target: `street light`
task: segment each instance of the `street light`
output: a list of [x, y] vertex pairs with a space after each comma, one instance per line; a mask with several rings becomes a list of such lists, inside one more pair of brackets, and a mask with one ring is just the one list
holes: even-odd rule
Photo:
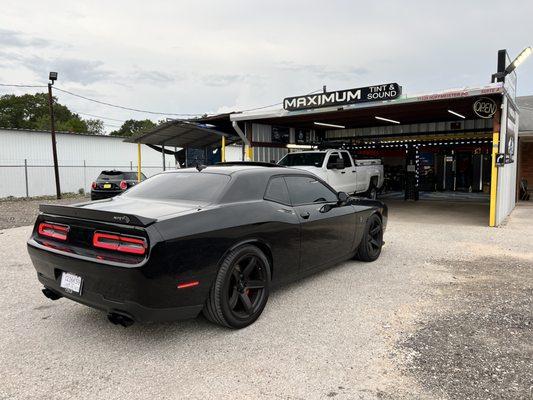
[[526, 59], [530, 56], [533, 51], [532, 47], [530, 46], [529, 46], [522, 51], [512, 62], [505, 70], [506, 75], [507, 74], [511, 73], [515, 69]]
[[56, 188], [56, 195], [57, 199], [61, 199], [61, 194], [59, 174], [58, 164], [56, 143], [55, 124], [53, 105], [52, 86], [58, 77], [58, 72], [50, 72], [49, 75], [48, 91], [49, 103], [51, 130], [52, 147], [53, 155], [54, 169]]
[[[533, 50], [532, 46], [527, 46], [508, 66], [501, 68], [500, 65], [500, 61], [498, 61], [498, 72], [492, 75], [492, 82], [503, 81], [506, 75], [511, 73], [524, 61], [532, 54]], [[504, 57], [502, 58], [505, 59], [506, 50], [500, 50], [499, 57], [501, 52]]]

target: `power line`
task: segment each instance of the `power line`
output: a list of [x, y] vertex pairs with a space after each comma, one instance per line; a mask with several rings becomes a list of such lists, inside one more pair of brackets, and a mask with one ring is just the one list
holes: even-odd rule
[[[169, 113], [145, 110], [127, 107], [114, 104], [94, 99], [62, 89], [58, 87], [54, 87], [55, 90], [89, 101], [99, 104], [120, 109], [131, 111], [157, 115], [188, 116], [195, 117], [203, 115], [203, 113], [194, 114], [182, 113]], [[255, 111], [281, 105], [283, 102], [279, 102], [270, 105], [262, 106], [238, 111], [242, 112]], [[0, 86], [9, 87], [43, 88], [48, 87], [41, 85], [28, 85], [6, 84], [0, 84]], [[77, 113], [80, 114], [87, 115], [99, 118], [118, 121], [119, 123], [124, 121], [110, 118], [93, 115], [85, 113]], [[322, 91], [322, 89], [318, 89], [306, 94], [309, 95]]]
[[120, 125], [110, 124], [109, 124], [105, 122], [103, 122], [104, 125], [108, 127], [122, 128], [121, 127]]
[[119, 122], [123, 122], [126, 120], [114, 119], [116, 118], [105, 117], [97, 115], [86, 113], [74, 111], [71, 111], [74, 113], [92, 117], [97, 118], [104, 120], [107, 120]]
[[[283, 104], [282, 102], [279, 102], [277, 103], [265, 106], [258, 107], [249, 109], [240, 110], [241, 112], [254, 111], [268, 108], [276, 106]], [[324, 89], [318, 89], [306, 94], [306, 95], [310, 95], [321, 91]]]
[[5, 87], [12, 87], [31, 88], [45, 88], [48, 86], [44, 85], [34, 85], [16, 84], [8, 84], [0, 83], [0, 86]]
[[132, 111], [150, 114], [157, 115], [163, 115], [184, 116], [198, 116], [203, 114], [198, 114], [176, 113], [170, 113], [160, 112], [145, 110], [138, 109], [117, 105], [90, 98], [56, 87], [53, 88], [56, 90], [68, 94], [75, 97], [81, 98], [85, 100], [93, 102], [111, 107]]

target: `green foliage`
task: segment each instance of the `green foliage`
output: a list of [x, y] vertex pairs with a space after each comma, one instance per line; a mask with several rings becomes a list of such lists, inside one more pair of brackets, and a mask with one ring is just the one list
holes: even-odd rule
[[[50, 117], [48, 97], [48, 93], [37, 93], [35, 94], [27, 94], [19, 96], [11, 94], [0, 96], [0, 127], [22, 129], [50, 130]], [[104, 134], [103, 122], [99, 120], [84, 120], [77, 114], [72, 112], [65, 106], [58, 103], [54, 96], [54, 113], [57, 131], [64, 131], [81, 133]]]
[[157, 126], [154, 122], [148, 119], [142, 120], [135, 120], [131, 119], [125, 121], [121, 127], [117, 130], [110, 133], [110, 135], [117, 136], [132, 136], [136, 134], [144, 132], [154, 128]]
[[102, 135], [105, 133], [103, 121], [98, 119], [86, 119], [85, 122], [87, 126], [87, 132], [91, 134], [98, 135]]

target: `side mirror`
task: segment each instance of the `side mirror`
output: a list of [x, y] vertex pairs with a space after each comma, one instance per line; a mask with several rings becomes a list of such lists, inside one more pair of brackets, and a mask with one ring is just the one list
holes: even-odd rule
[[342, 192], [338, 192], [338, 195], [337, 195], [339, 203], [345, 203], [348, 199], [349, 197], [347, 193], [340, 191]]

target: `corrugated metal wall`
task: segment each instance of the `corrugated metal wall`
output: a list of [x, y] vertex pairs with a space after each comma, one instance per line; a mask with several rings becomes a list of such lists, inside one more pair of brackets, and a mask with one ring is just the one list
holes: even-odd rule
[[[253, 146], [253, 153], [254, 161], [267, 162], [275, 161], [275, 163], [288, 153], [288, 149], [284, 147], [275, 147]], [[271, 143], [271, 138], [272, 126], [270, 125], [252, 123], [252, 141], [256, 142]], [[294, 128], [290, 128], [290, 143], [295, 143], [295, 132]], [[310, 142], [316, 142], [316, 134], [314, 130], [311, 130], [309, 137]]]
[[[26, 195], [26, 173], [27, 177], [29, 196], [55, 195], [55, 185], [50, 132], [0, 129], [0, 198], [9, 196], [22, 197]], [[79, 189], [90, 190], [90, 185], [102, 170], [115, 168], [128, 170], [137, 168], [137, 144], [124, 143], [122, 138], [107, 136], [82, 135], [67, 133], [57, 133], [57, 140], [58, 160], [60, 168], [60, 178], [62, 192], [78, 192]], [[162, 158], [160, 153], [146, 146], [142, 146], [142, 170], [145, 175], [150, 176], [162, 171]], [[167, 167], [174, 168], [174, 160], [173, 156], [166, 156]], [[26, 159], [27, 168], [23, 167]]]
[[253, 160], [261, 162], [275, 162], [279, 161], [282, 157], [288, 153], [288, 151], [286, 148], [270, 147], [253, 147]]

